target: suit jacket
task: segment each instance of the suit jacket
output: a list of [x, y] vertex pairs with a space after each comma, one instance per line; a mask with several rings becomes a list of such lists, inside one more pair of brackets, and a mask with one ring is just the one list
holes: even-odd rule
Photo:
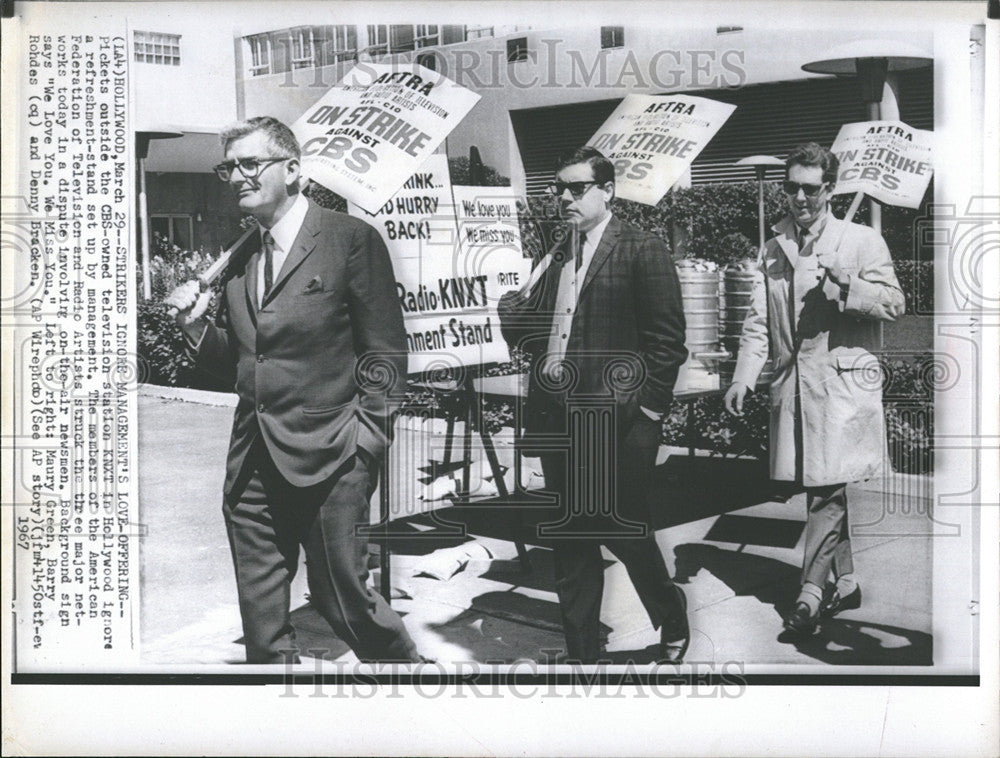
[[617, 406], [619, 431], [628, 426], [641, 406], [660, 413], [669, 410], [679, 367], [686, 361], [685, 325], [679, 281], [667, 247], [660, 239], [612, 216], [597, 247], [580, 288], [566, 351], [570, 380], [566, 387], [555, 387], [540, 375], [541, 356], [546, 352], [562, 265], [551, 264], [526, 300], [507, 301], [500, 310], [501, 330], [509, 345], [519, 345], [536, 358], [528, 386], [530, 410], [525, 423], [527, 440], [534, 434], [563, 433], [567, 399], [602, 399]]
[[405, 381], [407, 342], [390, 259], [381, 237], [371, 226], [351, 216], [322, 209], [311, 201], [299, 233], [261, 308], [257, 304], [257, 264], [261, 254], [258, 234], [231, 264], [215, 323], [209, 325], [195, 353], [195, 364], [233, 382], [238, 397], [227, 464], [226, 493], [230, 492], [253, 442], [260, 433], [277, 470], [294, 486], [305, 487], [327, 479], [360, 448], [379, 458], [388, 446], [390, 430], [387, 397], [397, 392]]
[[[869, 227], [830, 218], [813, 245], [812, 254], [800, 257], [794, 220], [787, 217], [774, 227], [776, 235], [766, 243], [741, 341], [734, 379], [752, 388], [769, 354], [775, 363], [771, 385], [770, 458], [772, 479], [795, 481], [797, 461], [800, 457], [802, 482], [809, 487], [868, 479], [878, 473], [886, 453], [886, 436], [881, 397], [881, 370], [873, 352], [880, 348], [880, 321], [893, 320], [904, 312], [904, 297], [896, 278], [888, 248], [880, 235]], [[846, 301], [841, 298], [841, 289], [822, 273], [826, 267], [849, 286]]]

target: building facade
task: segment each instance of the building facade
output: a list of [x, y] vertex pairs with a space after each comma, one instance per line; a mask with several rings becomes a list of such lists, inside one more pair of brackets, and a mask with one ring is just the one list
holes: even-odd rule
[[[830, 145], [842, 124], [867, 118], [857, 79], [806, 74], [801, 66], [829, 48], [852, 41], [852, 34], [824, 29], [804, 30], [794, 35], [765, 26], [715, 25], [698, 28], [611, 26], [540, 29], [514, 26], [333, 24], [298, 25], [281, 28], [245, 28], [233, 34], [231, 54], [232, 115], [224, 121], [267, 114], [291, 124], [354, 65], [371, 61], [409, 67], [415, 62], [439, 72], [482, 95], [479, 102], [445, 142], [449, 157], [465, 156], [474, 144], [487, 164], [509, 178], [516, 192], [539, 195], [550, 176], [555, 154], [587, 141], [626, 94], [695, 94], [737, 105], [737, 110], [693, 164], [688, 180], [692, 183], [743, 181], [753, 178], [753, 169], [735, 164], [747, 155], [764, 154], [782, 157], [792, 145], [809, 139]], [[149, 200], [153, 226], [195, 246], [213, 249], [234, 235], [237, 228], [232, 206], [208, 172], [219, 155], [217, 141], [209, 129], [151, 145], [150, 164], [158, 176], [150, 178]], [[933, 71], [929, 68], [892, 76], [883, 91], [883, 119], [898, 118], [917, 128], [933, 129]], [[900, 34], [879, 37], [931, 49], [931, 41]]]

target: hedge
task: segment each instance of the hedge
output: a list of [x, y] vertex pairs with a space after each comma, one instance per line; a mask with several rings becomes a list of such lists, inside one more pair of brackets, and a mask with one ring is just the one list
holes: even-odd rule
[[[151, 300], [139, 300], [137, 307], [137, 347], [143, 380], [158, 385], [192, 387], [200, 389], [218, 389], [213, 378], [195, 368], [187, 353], [186, 344], [179, 329], [162, 304], [163, 299], [178, 285], [195, 278], [218, 257], [201, 251], [187, 251], [169, 243], [159, 235], [154, 234], [150, 260]], [[210, 314], [218, 300], [219, 290], [216, 284]]]

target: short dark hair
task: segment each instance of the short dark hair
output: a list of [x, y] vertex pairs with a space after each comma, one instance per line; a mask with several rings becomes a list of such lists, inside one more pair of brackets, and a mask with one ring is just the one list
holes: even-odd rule
[[289, 127], [280, 121], [270, 116], [259, 116], [235, 123], [224, 129], [220, 134], [220, 138], [224, 151], [228, 149], [230, 142], [256, 132], [264, 132], [268, 137], [271, 157], [279, 158], [300, 159], [301, 153], [298, 141]]
[[794, 165], [811, 167], [813, 166], [822, 168], [822, 178], [824, 183], [835, 183], [838, 177], [839, 165], [839, 160], [831, 151], [815, 142], [809, 142], [798, 145], [792, 149], [785, 162], [785, 175], [787, 179], [790, 168]]
[[555, 169], [556, 173], [569, 166], [582, 163], [586, 163], [590, 165], [595, 182], [602, 185], [615, 182], [615, 170], [613, 164], [597, 149], [587, 146], [565, 151], [559, 156]]

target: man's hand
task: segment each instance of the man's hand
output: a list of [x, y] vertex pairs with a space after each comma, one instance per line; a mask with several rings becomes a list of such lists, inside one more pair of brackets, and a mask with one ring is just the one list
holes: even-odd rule
[[207, 310], [212, 294], [211, 290], [202, 291], [200, 283], [195, 280], [190, 280], [175, 288], [164, 300], [164, 305], [179, 326], [189, 338], [196, 341], [200, 339], [204, 326], [199, 320]]
[[725, 394], [723, 401], [724, 406], [729, 413], [734, 416], [742, 416], [744, 401], [749, 388], [748, 386], [740, 382], [734, 382], [728, 389]]

